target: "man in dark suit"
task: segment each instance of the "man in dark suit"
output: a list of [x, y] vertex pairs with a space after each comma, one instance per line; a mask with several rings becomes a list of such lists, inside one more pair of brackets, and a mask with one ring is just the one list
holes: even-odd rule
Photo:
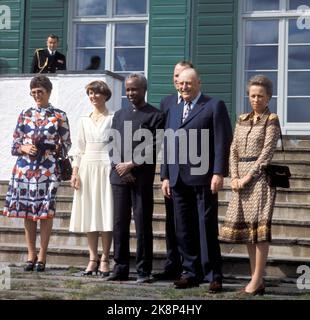
[[[114, 210], [113, 240], [114, 246], [114, 259], [115, 263], [113, 274], [106, 280], [111, 281], [128, 280], [130, 256], [130, 248], [129, 244], [130, 232], [131, 210], [133, 210], [133, 217], [135, 222], [137, 246], [136, 255], [137, 283], [149, 282], [152, 268], [153, 248], [152, 218], [153, 212], [153, 187], [156, 159], [156, 151], [160, 148], [161, 140], [156, 139], [156, 130], [164, 127], [164, 114], [146, 102], [144, 97], [147, 89], [147, 82], [144, 76], [139, 74], [130, 74], [125, 81], [126, 95], [131, 104], [128, 108], [123, 108], [115, 113], [112, 124], [112, 128], [116, 133], [111, 157], [112, 167], [110, 178], [112, 186]], [[149, 135], [148, 139], [144, 134], [145, 130]], [[137, 149], [144, 144], [146, 148]], [[140, 153], [142, 158], [137, 159]]]
[[[232, 131], [229, 116], [224, 102], [202, 94], [200, 90], [200, 80], [196, 70], [187, 68], [178, 76], [179, 90], [184, 100], [184, 108], [170, 107], [166, 127], [178, 132], [173, 144], [167, 146], [167, 139], [165, 139], [165, 162], [162, 167], [161, 174], [163, 192], [166, 197], [172, 193], [174, 207], [177, 239], [179, 248], [182, 258], [182, 274], [180, 279], [174, 282], [176, 288], [186, 288], [197, 286], [203, 281], [210, 282], [209, 291], [214, 293], [222, 290], [221, 254], [218, 238], [218, 192], [222, 187], [224, 178], [228, 173], [229, 150], [232, 138]], [[174, 161], [171, 160], [170, 150], [174, 151], [175, 157]]]
[[[181, 258], [180, 254], [178, 250], [177, 241], [175, 232], [174, 217], [174, 212], [173, 203], [171, 195], [168, 197], [164, 197], [165, 202], [166, 218], [165, 230], [166, 232], [166, 243], [167, 255], [163, 272], [153, 274], [153, 278], [157, 280], [175, 280], [179, 278], [182, 271]], [[174, 68], [173, 79], [173, 83], [175, 87], [176, 91], [175, 93], [167, 96], [162, 99], [160, 105], [160, 109], [165, 113], [165, 119], [169, 118], [168, 117], [169, 108], [172, 106], [174, 107], [183, 108], [184, 103], [180, 93], [178, 90], [178, 76], [184, 69], [189, 68], [193, 68], [192, 62], [188, 61], [179, 61]]]
[[50, 34], [47, 39], [47, 49], [36, 49], [33, 58], [31, 68], [31, 73], [56, 73], [57, 70], [66, 70], [66, 59], [64, 55], [57, 51], [58, 44], [59, 44], [59, 37], [53, 34]]

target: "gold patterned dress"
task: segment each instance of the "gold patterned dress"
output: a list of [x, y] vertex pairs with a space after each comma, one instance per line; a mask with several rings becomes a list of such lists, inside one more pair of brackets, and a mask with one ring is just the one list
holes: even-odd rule
[[270, 162], [273, 156], [280, 133], [280, 128], [278, 116], [271, 113], [268, 109], [262, 117], [254, 123], [253, 112], [246, 114], [240, 116], [236, 126], [230, 153], [230, 169], [231, 179], [245, 177], [248, 173], [253, 176], [252, 180], [243, 189], [236, 192], [232, 191], [232, 197], [230, 201], [223, 225], [220, 231], [219, 239], [226, 242], [239, 243], [254, 243], [266, 241], [271, 242], [271, 222], [276, 193], [276, 189], [269, 186], [264, 169]]

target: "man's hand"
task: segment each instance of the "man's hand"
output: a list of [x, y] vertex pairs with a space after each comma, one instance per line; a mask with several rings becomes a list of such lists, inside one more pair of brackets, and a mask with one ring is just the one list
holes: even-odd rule
[[136, 179], [130, 172], [126, 174], [121, 177], [121, 181], [127, 183], [134, 183]]
[[123, 162], [125, 163], [120, 163], [115, 166], [115, 169], [119, 176], [121, 177], [125, 175], [130, 172], [133, 167], [134, 169], [134, 164], [131, 162]]
[[164, 196], [168, 198], [171, 198], [171, 192], [169, 183], [169, 179], [164, 179], [162, 183], [162, 187], [161, 188]]
[[218, 193], [219, 190], [222, 189], [223, 185], [223, 180], [224, 180], [223, 176], [218, 174], [214, 174], [211, 181], [211, 188], [212, 194], [214, 194]]

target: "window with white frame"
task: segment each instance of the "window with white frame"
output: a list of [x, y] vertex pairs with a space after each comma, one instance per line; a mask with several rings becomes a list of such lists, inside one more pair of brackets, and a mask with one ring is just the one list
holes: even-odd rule
[[246, 94], [246, 83], [251, 76], [257, 74], [264, 74], [272, 80], [274, 89], [272, 99], [269, 106], [272, 112], [276, 112], [280, 116], [281, 124], [289, 130], [290, 127], [309, 126], [310, 117], [310, 0], [243, 0], [241, 8], [241, 24], [239, 30], [239, 53], [238, 57], [240, 68], [238, 76], [239, 92], [238, 96], [243, 98], [236, 102], [241, 106], [239, 113], [248, 112], [250, 108]]
[[[108, 70], [115, 72], [125, 77], [132, 72], [145, 73], [146, 68], [147, 46], [146, 48], [147, 37], [148, 15], [148, 0], [72, 0], [71, 5], [72, 19], [71, 32], [72, 36], [71, 43], [72, 63], [68, 66], [73, 70], [85, 70], [89, 69]], [[122, 95], [122, 106], [127, 105], [124, 89]], [[93, 58], [95, 64], [90, 64]]]

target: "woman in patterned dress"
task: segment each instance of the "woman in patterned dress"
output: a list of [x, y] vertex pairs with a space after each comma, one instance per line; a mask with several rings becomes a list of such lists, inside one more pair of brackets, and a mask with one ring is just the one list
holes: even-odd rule
[[[70, 224], [69, 230], [73, 232], [82, 232], [87, 233], [89, 252], [89, 261], [86, 269], [81, 275], [91, 275], [98, 272], [103, 277], [109, 276], [109, 254], [112, 240], [113, 220], [113, 204], [112, 191], [109, 178], [111, 167], [108, 150], [109, 138], [110, 130], [113, 116], [106, 107], [106, 102], [111, 98], [111, 91], [105, 82], [101, 81], [93, 81], [86, 86], [86, 92], [93, 107], [93, 111], [87, 116], [83, 116], [80, 121], [78, 135], [77, 147], [74, 153], [73, 170], [73, 174], [71, 180], [71, 186], [75, 188]], [[102, 255], [100, 260], [98, 256], [98, 241], [100, 235], [102, 246]]]
[[263, 276], [268, 254], [269, 246], [271, 239], [271, 222], [276, 193], [276, 189], [269, 186], [264, 168], [272, 159], [280, 133], [280, 127], [277, 115], [269, 112], [268, 103], [272, 96], [272, 83], [268, 78], [262, 75], [256, 75], [249, 80], [247, 87], [247, 92], [252, 109], [251, 113], [240, 116], [235, 128], [234, 137], [231, 147], [230, 166], [232, 197], [228, 207], [224, 223], [220, 231], [219, 239], [226, 242], [247, 244], [250, 261], [251, 273], [251, 280], [244, 289], [244, 293], [253, 295], [264, 294], [265, 288], [263, 280]]
[[[45, 267], [47, 251], [56, 207], [56, 196], [57, 188], [60, 182], [60, 175], [57, 160], [59, 154], [66, 154], [71, 146], [69, 126], [68, 120], [66, 114], [62, 110], [54, 108], [49, 102], [52, 89], [52, 84], [48, 77], [44, 75], [37, 75], [30, 81], [30, 94], [34, 99], [36, 106], [23, 110], [19, 116], [13, 137], [12, 155], [17, 156], [17, 160], [12, 172], [12, 176], [10, 181], [3, 212], [5, 216], [11, 217], [24, 218], [25, 234], [28, 250], [28, 259], [24, 268], [25, 271], [44, 271]], [[40, 221], [40, 240], [41, 244], [39, 253], [37, 256], [36, 247], [36, 239], [37, 221]]]

